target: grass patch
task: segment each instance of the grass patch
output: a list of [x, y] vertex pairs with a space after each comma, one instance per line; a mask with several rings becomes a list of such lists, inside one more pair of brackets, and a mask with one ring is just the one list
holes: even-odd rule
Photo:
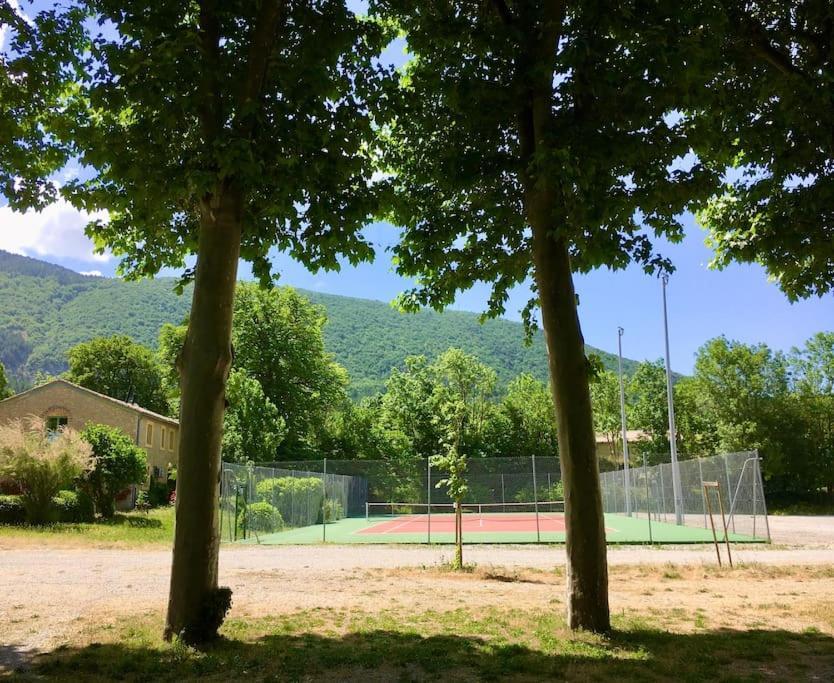
[[[663, 616], [615, 617], [613, 633], [609, 636], [570, 632], [556, 610], [522, 610], [493, 607], [475, 612], [464, 609], [432, 610], [416, 613], [391, 610], [372, 614], [343, 609], [320, 609], [255, 619], [230, 619], [223, 627], [221, 640], [201, 652], [178, 643], [166, 644], [159, 638], [161, 615], [146, 616], [116, 624], [107, 634], [107, 641], [63, 648], [41, 658], [25, 676], [65, 680], [180, 680], [198, 678], [293, 681], [426, 680], [430, 681], [533, 680], [706, 680], [791, 679], [793, 674], [825, 674], [834, 668], [834, 637], [813, 629], [796, 632], [781, 630], [706, 630], [702, 621], [697, 632], [674, 633]], [[98, 628], [93, 637], [103, 638]]]
[[60, 523], [44, 526], [20, 526], [0, 525], [0, 541], [7, 539], [22, 539], [78, 543], [96, 545], [123, 545], [170, 544], [173, 539], [174, 507], [168, 506], [146, 512], [116, 513], [112, 519], [98, 521], [91, 523]]

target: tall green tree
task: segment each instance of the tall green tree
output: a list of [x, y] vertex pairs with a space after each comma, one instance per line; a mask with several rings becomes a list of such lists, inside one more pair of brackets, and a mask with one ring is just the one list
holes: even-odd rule
[[292, 288], [284, 287], [265, 290], [253, 284], [240, 284], [235, 297], [233, 334], [234, 367], [244, 370], [248, 376], [258, 381], [264, 394], [279, 411], [285, 425], [285, 433], [278, 455], [280, 459], [292, 459], [306, 456], [315, 444], [316, 435], [321, 433], [329, 415], [347, 400], [348, 375], [325, 349], [323, 331], [326, 320], [324, 308], [314, 305]]
[[709, 231], [709, 239], [716, 252], [714, 264], [722, 267], [733, 261], [760, 262], [791, 300], [830, 292], [834, 284], [834, 139], [830, 134], [834, 108], [831, 95], [834, 63], [831, 41], [834, 5], [816, 0], [733, 0], [720, 3], [693, 3], [688, 7], [702, 9], [695, 30], [706, 38], [692, 54], [692, 62], [701, 62], [706, 85], [691, 105], [693, 146], [699, 155], [722, 171], [727, 167], [734, 167], [728, 184], [698, 216]]
[[168, 414], [168, 400], [163, 388], [162, 371], [152, 351], [122, 334], [109, 337], [100, 337], [77, 345], [68, 352], [69, 368], [65, 375], [69, 381], [120, 400], [137, 404], [146, 409], [163, 414]]
[[641, 444], [641, 448], [653, 463], [666, 461], [670, 450], [666, 375], [663, 360], [641, 362], [630, 380], [628, 386], [630, 423], [634, 428], [642, 430], [649, 437]]
[[[270, 409], [264, 403], [262, 407], [268, 414], [275, 408], [281, 425], [276, 423], [269, 429], [281, 434], [280, 440], [268, 439], [273, 447], [250, 459], [255, 461], [299, 459], [315, 452], [326, 428], [327, 420], [347, 402], [348, 374], [324, 348], [323, 329], [327, 319], [324, 310], [290, 287], [263, 288], [251, 283], [240, 283], [237, 288], [234, 301], [234, 322], [232, 331], [233, 367], [258, 384], [258, 391], [269, 403]], [[177, 367], [186, 339], [186, 327], [167, 325], [161, 329], [158, 354], [165, 369], [164, 384], [176, 403], [179, 392], [179, 375]], [[247, 396], [256, 390], [250, 381]]]
[[0, 400], [7, 398], [14, 393], [11, 387], [8, 382], [4, 367], [2, 363], [0, 363]]
[[806, 444], [803, 452], [813, 461], [818, 475], [812, 486], [825, 486], [830, 494], [834, 493], [834, 332], [820, 332], [810, 338], [802, 348], [793, 348], [788, 360], [791, 372], [791, 384], [806, 427]]
[[371, 11], [396, 22], [403, 29], [412, 58], [402, 74], [399, 91], [383, 103], [392, 115], [383, 130], [394, 205], [390, 217], [405, 230], [396, 252], [400, 273], [420, 276], [420, 287], [402, 299], [408, 309], [427, 304], [440, 308], [451, 303], [457, 292], [483, 280], [494, 284], [488, 314], [501, 314], [511, 286], [532, 280], [536, 297], [526, 311], [529, 324], [534, 306], [539, 305], [548, 348], [550, 379], [557, 421], [566, 506], [568, 620], [571, 627], [603, 631], [610, 627], [605, 539], [588, 374], [572, 274], [604, 266], [621, 268], [634, 261], [649, 272], [669, 266], [652, 248], [651, 233], [681, 238], [677, 217], [699, 185], [695, 172], [676, 163], [690, 149], [683, 130], [667, 115], [678, 106], [689, 71], [681, 49], [657, 49], [655, 26], [675, 25], [684, 11], [662, 16], [663, 4], [635, 7], [630, 3], [545, 2], [423, 3], [416, 0], [374, 0]]
[[603, 371], [596, 376], [590, 385], [590, 390], [594, 422], [594, 428], [597, 434], [603, 434], [611, 449], [612, 454], [618, 459], [622, 452], [621, 419], [619, 381], [618, 375], [610, 371]]
[[286, 435], [286, 424], [278, 409], [265, 394], [258, 380], [248, 376], [244, 370], [233, 369], [228, 380], [226, 394], [229, 405], [224, 417], [223, 436], [223, 457], [227, 460], [240, 463], [276, 460], [278, 447]]
[[530, 374], [521, 374], [510, 382], [503, 398], [498, 406], [498, 415], [505, 420], [492, 418], [500, 428], [506, 430], [504, 434], [495, 434], [493, 429], [489, 441], [503, 442], [503, 448], [494, 455], [509, 457], [529, 457], [534, 455], [544, 457], [554, 457], [558, 455], [558, 440], [553, 403], [548, 387]]
[[272, 279], [269, 251], [274, 246], [312, 268], [338, 268], [341, 256], [354, 263], [373, 253], [359, 230], [377, 210], [372, 182], [374, 133], [365, 100], [375, 86], [378, 68], [372, 60], [388, 39], [378, 25], [361, 19], [341, 1], [283, 3], [278, 0], [223, 3], [211, 0], [183, 4], [142, 1], [76, 0], [75, 6], [90, 17], [78, 26], [89, 31], [75, 85], [61, 102], [60, 121], [49, 128], [91, 172], [66, 186], [63, 193], [80, 208], [108, 210], [109, 218], [88, 228], [97, 245], [122, 257], [122, 273], [130, 277], [150, 276], [164, 266], [181, 268], [189, 254], [197, 254], [196, 266], [185, 275], [194, 282], [190, 322], [181, 358], [181, 420], [176, 528], [166, 634], [197, 643], [214, 637], [229, 605], [229, 590], [218, 588], [218, 515], [216, 503], [226, 382], [232, 362], [231, 329], [238, 260], [247, 259], [264, 284]]

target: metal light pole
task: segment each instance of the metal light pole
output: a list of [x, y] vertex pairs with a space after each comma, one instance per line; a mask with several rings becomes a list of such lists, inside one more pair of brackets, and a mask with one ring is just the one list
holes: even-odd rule
[[666, 290], [668, 275], [664, 274], [661, 279], [662, 283], [663, 313], [665, 341], [665, 361], [667, 385], [667, 394], [669, 429], [669, 438], [671, 455], [674, 503], [675, 516], [677, 525], [683, 525], [682, 494], [681, 489], [680, 474], [677, 455], [675, 418], [674, 407], [672, 374], [670, 360]]
[[624, 383], [622, 365], [622, 338], [624, 331], [623, 327], [618, 327], [618, 366], [621, 420], [623, 451], [625, 504], [627, 516], [631, 516], [630, 475], [629, 473], [630, 469], [627, 434]]

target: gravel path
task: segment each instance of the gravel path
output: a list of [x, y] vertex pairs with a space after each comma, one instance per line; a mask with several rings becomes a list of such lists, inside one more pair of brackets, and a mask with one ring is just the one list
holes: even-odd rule
[[[169, 549], [99, 549], [88, 547], [67, 548], [2, 540], [0, 549], [0, 671], [24, 661], [31, 653], [49, 649], [71, 638], [83, 622], [120, 618], [139, 610], [163, 610], [167, 597], [171, 554]], [[376, 570], [437, 565], [449, 561], [451, 554], [449, 547], [352, 545], [348, 546], [225, 546], [221, 552], [221, 580], [236, 592], [236, 609], [269, 609], [271, 605], [295, 604], [302, 609], [305, 595], [325, 593], [333, 589], [330, 580], [337, 576], [343, 584], [356, 581], [356, 595], [361, 595], [362, 582]], [[773, 517], [771, 523], [774, 546], [734, 546], [735, 562], [774, 565], [811, 565], [834, 564], [834, 517], [805, 518]], [[472, 546], [465, 548], [465, 560], [486, 567], [549, 569], [564, 564], [564, 548], [560, 546]], [[712, 546], [644, 547], [610, 547], [608, 554], [610, 565], [715, 564], [715, 555]], [[352, 598], [348, 589], [332, 599], [348, 605]]]

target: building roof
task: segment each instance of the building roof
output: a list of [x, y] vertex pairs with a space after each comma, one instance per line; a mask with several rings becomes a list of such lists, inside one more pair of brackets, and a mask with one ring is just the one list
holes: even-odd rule
[[14, 395], [3, 400], [0, 403], [10, 402], [26, 394], [36, 392], [57, 384], [63, 384], [78, 390], [116, 404], [158, 421], [177, 426], [179, 425], [178, 420], [149, 410], [142, 407], [137, 404], [123, 401], [73, 383], [61, 378], [50, 380], [50, 381]]

